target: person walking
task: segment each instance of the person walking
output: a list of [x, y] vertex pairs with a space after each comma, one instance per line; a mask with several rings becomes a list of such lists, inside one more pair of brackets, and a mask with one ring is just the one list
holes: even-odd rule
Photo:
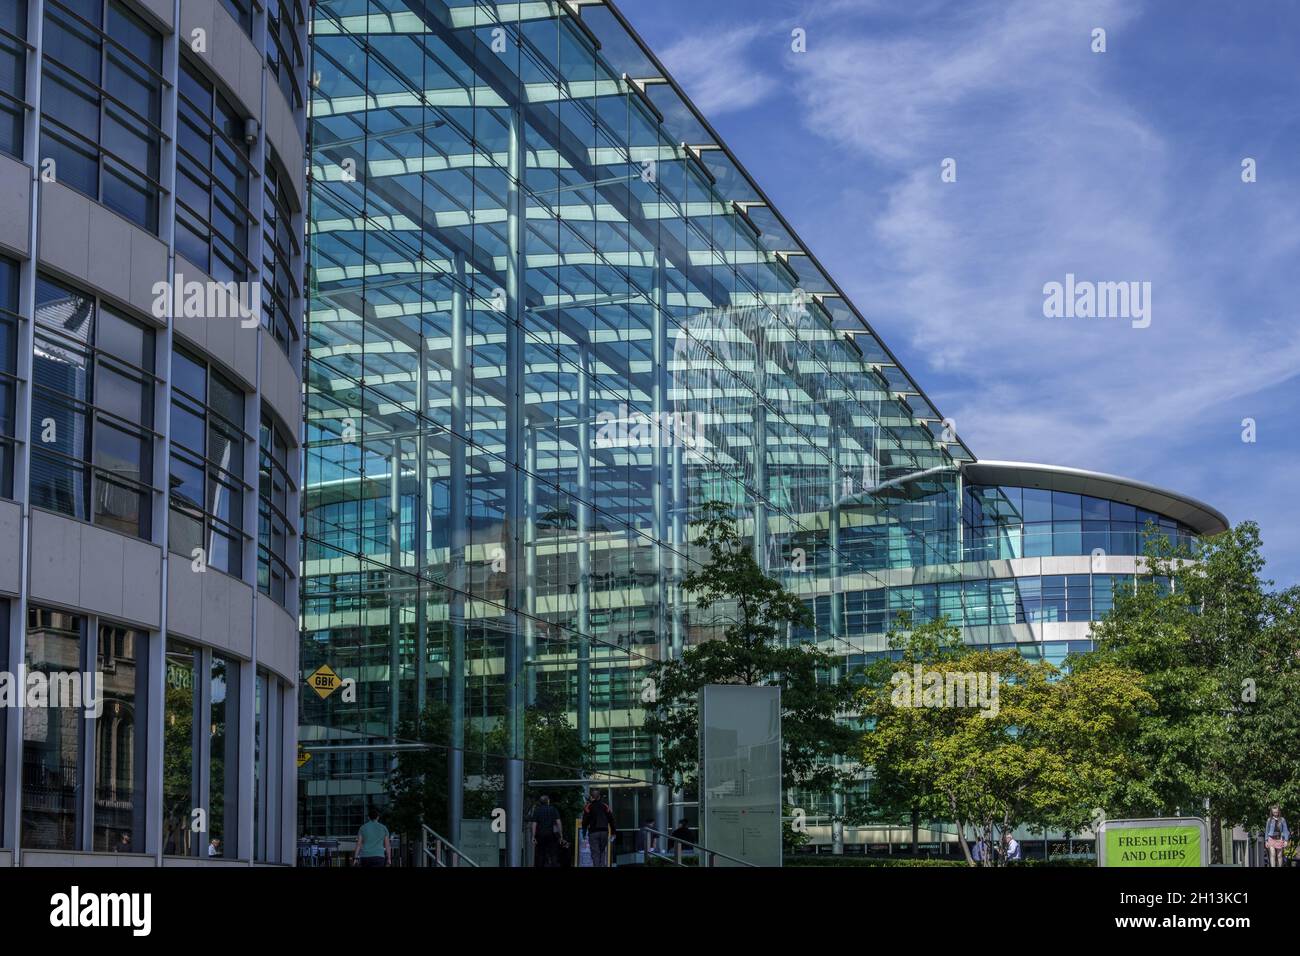
[[1265, 830], [1265, 844], [1269, 854], [1270, 867], [1281, 867], [1283, 863], [1283, 854], [1290, 839], [1288, 824], [1278, 805], [1272, 805]]
[[673, 839], [672, 849], [675, 850], [679, 847], [686, 851], [685, 843], [695, 844], [694, 833], [689, 826], [686, 819], [682, 818], [679, 822], [678, 827], [671, 832]]
[[380, 811], [373, 806], [369, 812], [369, 820], [360, 827], [357, 837], [357, 846], [354, 864], [364, 867], [385, 867], [391, 865], [391, 838], [389, 829], [379, 822]]
[[608, 803], [604, 802], [602, 790], [592, 790], [590, 800], [584, 809], [582, 820], [582, 828], [586, 831], [592, 857], [593, 867], [607, 867], [608, 848], [615, 829], [613, 812]]
[[551, 804], [549, 795], [543, 794], [540, 798], [540, 802], [534, 811], [531, 825], [534, 850], [534, 866], [539, 867], [550, 868], [559, 866], [557, 856], [562, 836], [562, 825], [559, 811]]

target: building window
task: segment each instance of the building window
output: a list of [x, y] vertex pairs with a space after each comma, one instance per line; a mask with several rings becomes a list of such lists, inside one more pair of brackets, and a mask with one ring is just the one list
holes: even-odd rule
[[148, 540], [152, 483], [154, 333], [70, 287], [38, 277], [33, 363], [32, 456], [31, 495], [33, 504]]
[[[83, 795], [80, 752], [83, 710], [78, 706], [56, 706], [51, 698], [51, 706], [26, 708], [23, 712], [23, 742], [21, 846], [33, 849], [82, 850], [79, 830], [80, 810]], [[67, 685], [65, 681], [51, 681], [52, 677], [72, 674], [83, 675], [82, 638], [86, 619], [65, 612], [32, 606], [28, 610], [25, 658], [28, 680], [43, 680], [46, 687]], [[70, 703], [60, 698], [59, 704]]]
[[94, 850], [102, 852], [145, 852], [145, 829], [147, 733], [147, 637], [144, 633], [119, 625], [102, 622], [98, 626], [97, 679], [102, 680], [102, 709], [94, 721], [95, 765]]
[[23, 136], [26, 101], [27, 27], [26, 0], [11, 0], [0, 5], [0, 152], [22, 159], [23, 154]]
[[299, 0], [267, 0], [267, 63], [291, 107], [296, 110], [303, 107], [303, 97], [299, 78], [304, 66], [304, 59], [300, 36], [305, 20]]
[[54, 160], [54, 179], [80, 191], [156, 235], [160, 195], [162, 67], [162, 37], [115, 0], [45, 0], [44, 47], [40, 160]]
[[222, 92], [186, 58], [181, 63], [178, 103], [176, 205], [176, 250], [219, 282], [245, 282], [250, 270], [248, 247], [252, 216], [249, 205], [251, 179], [250, 147], [245, 140], [245, 118]]
[[17, 387], [17, 351], [19, 267], [14, 261], [0, 256], [0, 497], [13, 498], [13, 466], [16, 450], [16, 437], [15, 406]]
[[292, 357], [291, 346], [300, 337], [293, 313], [294, 304], [300, 296], [300, 288], [295, 273], [295, 263], [301, 255], [301, 246], [291, 199], [292, 193], [288, 178], [268, 149], [265, 176], [265, 192], [263, 208], [263, 262], [262, 325], [268, 329], [284, 351]]
[[292, 496], [296, 490], [292, 476], [296, 471], [296, 461], [291, 465], [293, 443], [267, 415], [263, 414], [259, 436], [259, 510], [258, 589], [283, 606], [286, 602], [286, 594], [294, 578], [292, 564], [296, 563], [297, 555], [290, 552], [292, 522], [289, 517]]
[[206, 723], [210, 731], [209, 752], [209, 797], [207, 857], [235, 857], [237, 844], [238, 774], [238, 741], [239, 664], [235, 660], [213, 654], [211, 658], [209, 704], [210, 718]]
[[245, 433], [243, 429], [245, 396], [242, 390], [215, 370], [177, 350], [172, 357], [172, 382], [169, 550], [192, 559], [198, 557], [207, 565], [239, 578], [242, 574]]
[[163, 816], [162, 841], [165, 855], [189, 856], [198, 854], [198, 845], [192, 825], [194, 808], [200, 807], [196, 734], [201, 723], [195, 719], [198, 698], [195, 677], [199, 672], [198, 648], [170, 639], [167, 644], [164, 712], [163, 771]]
[[[9, 626], [10, 604], [7, 599], [0, 598], [0, 672], [9, 673]], [[12, 845], [12, 835], [6, 833], [7, 816], [5, 812], [6, 786], [0, 783], [0, 847], [8, 847]], [[0, 741], [7, 741], [7, 713], [12, 708], [0, 707]], [[6, 781], [6, 746], [0, 746], [0, 781]]]
[[251, 38], [253, 26], [253, 11], [252, 0], [221, 0], [221, 4], [239, 25], [246, 35]]
[[266, 823], [265, 804], [267, 744], [266, 740], [268, 705], [267, 696], [270, 682], [269, 675], [258, 669], [255, 681], [254, 708], [254, 758], [253, 762], [254, 784], [254, 860], [262, 859], [265, 843], [264, 830]]

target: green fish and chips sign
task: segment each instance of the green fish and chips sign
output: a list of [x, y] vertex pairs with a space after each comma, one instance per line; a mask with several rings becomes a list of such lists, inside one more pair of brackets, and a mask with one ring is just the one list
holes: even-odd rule
[[1208, 864], [1208, 827], [1203, 819], [1192, 817], [1107, 820], [1101, 824], [1098, 843], [1098, 865], [1102, 867], [1202, 867]]

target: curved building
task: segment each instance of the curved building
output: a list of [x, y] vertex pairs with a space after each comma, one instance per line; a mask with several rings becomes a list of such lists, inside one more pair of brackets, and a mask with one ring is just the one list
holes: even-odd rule
[[0, 865], [103, 864], [105, 852], [138, 865], [292, 863], [295, 806], [298, 504], [302, 345], [306, 10], [300, 0], [9, 0], [0, 8], [0, 380], [0, 668], [13, 692], [0, 711]]
[[[952, 511], [935, 536], [956, 538], [931, 548], [877, 549], [885, 564], [870, 575], [845, 581], [843, 633], [854, 636], [844, 662], [850, 668], [887, 656], [902, 657], [886, 646], [888, 626], [906, 611], [917, 624], [943, 616], [961, 630], [964, 643], [994, 650], [1015, 650], [1029, 658], [1062, 666], [1069, 655], [1092, 650], [1091, 628], [1112, 609], [1116, 594], [1137, 587], [1147, 536], [1159, 536], [1194, 553], [1198, 540], [1228, 530], [1228, 521], [1217, 509], [1179, 493], [1122, 477], [1066, 467], [1017, 462], [974, 460], [952, 467], [952, 492], [940, 496]], [[926, 498], [927, 490], [914, 487], [935, 476], [923, 475], [918, 483], [907, 479], [841, 506], [851, 522], [875, 528], [878, 516], [893, 513], [897, 502]], [[911, 841], [909, 827], [877, 825], [844, 828], [844, 842], [876, 845]], [[817, 819], [837, 812], [828, 795], [802, 794], [798, 799]], [[812, 844], [833, 844], [838, 833], [824, 822], [809, 829]], [[923, 829], [922, 842], [939, 843], [954, 839], [949, 831]], [[868, 772], [855, 791], [862, 796], [870, 785]], [[1042, 835], [1025, 834], [1021, 838], [1042, 841]]]

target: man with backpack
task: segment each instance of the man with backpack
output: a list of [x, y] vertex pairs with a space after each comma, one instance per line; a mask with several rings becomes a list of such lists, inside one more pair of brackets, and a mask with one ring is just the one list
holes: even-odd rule
[[601, 790], [593, 790], [589, 801], [584, 809], [581, 824], [587, 835], [592, 857], [593, 866], [604, 867], [608, 865], [607, 859], [608, 849], [615, 827], [613, 812], [608, 803], [604, 801]]

